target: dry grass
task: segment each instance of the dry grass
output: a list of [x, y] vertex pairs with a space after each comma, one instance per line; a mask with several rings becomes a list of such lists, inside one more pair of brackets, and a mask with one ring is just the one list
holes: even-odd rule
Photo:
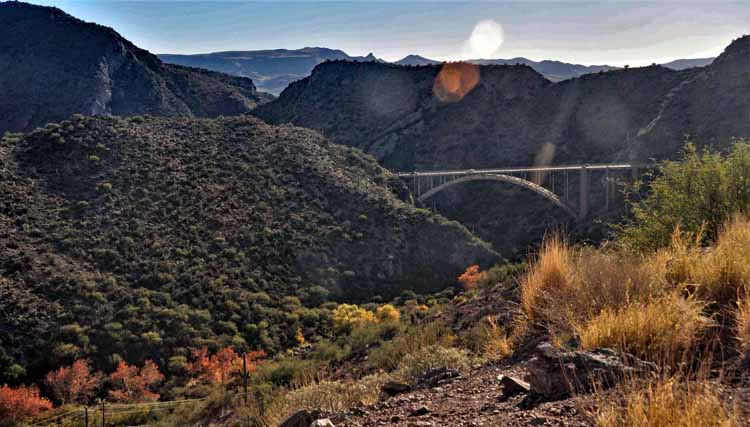
[[527, 319], [537, 325], [541, 325], [558, 337], [573, 334], [575, 326], [599, 314], [602, 310], [623, 308], [635, 302], [648, 301], [667, 292], [666, 273], [666, 263], [647, 262], [647, 258], [627, 252], [607, 249], [572, 248], [559, 237], [555, 236], [543, 244], [539, 255], [521, 281], [522, 307]]
[[468, 370], [471, 362], [470, 358], [465, 351], [454, 348], [447, 348], [439, 346], [433, 346], [424, 348], [417, 352], [408, 355], [404, 357], [393, 375], [396, 380], [414, 385], [419, 376], [431, 369], [447, 368], [457, 372], [463, 372]]
[[683, 382], [673, 378], [660, 380], [652, 384], [632, 384], [619, 388], [619, 398], [612, 399], [610, 395], [600, 395], [600, 408], [594, 419], [600, 427], [732, 427], [744, 425], [746, 421], [738, 409], [729, 405], [722, 399], [718, 383], [707, 380], [689, 383]]
[[673, 243], [670, 249], [673, 261], [670, 266], [670, 278], [672, 282], [696, 284], [695, 293], [702, 300], [722, 306], [730, 305], [735, 303], [741, 291], [750, 285], [750, 220], [738, 216], [725, 225], [721, 231], [714, 247], [707, 249], [690, 245], [690, 236], [686, 239], [673, 238]]
[[576, 327], [583, 348], [608, 347], [631, 353], [643, 358], [669, 364], [676, 364], [686, 352], [692, 349], [700, 333], [713, 323], [703, 315], [703, 304], [692, 298], [687, 299], [674, 292], [649, 302], [637, 302], [617, 310], [606, 308], [598, 315]]
[[508, 337], [506, 330], [498, 325], [496, 319], [490, 316], [487, 316], [472, 326], [462, 338], [461, 343], [464, 347], [488, 360], [496, 361], [505, 358], [512, 354], [512, 339]]
[[353, 382], [331, 381], [324, 381], [294, 390], [288, 393], [286, 397], [288, 404], [287, 412], [291, 413], [302, 409], [319, 410], [331, 412], [339, 412], [356, 406], [373, 404], [378, 401], [381, 386], [390, 378], [385, 375], [372, 375]]
[[738, 300], [738, 305], [735, 312], [736, 338], [739, 344], [741, 353], [746, 357], [750, 356], [750, 297], [746, 294]]

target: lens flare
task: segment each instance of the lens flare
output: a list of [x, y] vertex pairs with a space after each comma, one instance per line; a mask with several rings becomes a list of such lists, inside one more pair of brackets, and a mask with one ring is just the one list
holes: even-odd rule
[[439, 100], [446, 103], [451, 102], [456, 102], [462, 99], [478, 84], [480, 79], [479, 68], [476, 64], [460, 62], [458, 63], [445, 63], [441, 69], [434, 82], [433, 89], [434, 93]]
[[495, 54], [504, 42], [504, 31], [500, 24], [493, 20], [484, 20], [477, 23], [466, 43], [467, 56], [473, 59], [484, 59], [489, 58]]

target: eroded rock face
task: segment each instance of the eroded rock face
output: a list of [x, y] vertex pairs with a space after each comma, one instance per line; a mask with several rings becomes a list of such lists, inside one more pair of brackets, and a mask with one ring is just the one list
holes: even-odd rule
[[626, 353], [620, 353], [608, 348], [604, 348], [587, 351], [578, 351], [564, 352], [557, 349], [549, 343], [545, 343], [538, 346], [536, 350], [536, 356], [529, 362], [527, 380], [530, 386], [531, 393], [546, 399], [557, 399], [570, 396], [572, 392], [590, 392], [594, 386], [606, 388], [616, 385], [622, 378], [646, 375], [657, 370], [657, 366], [652, 363], [646, 362]]

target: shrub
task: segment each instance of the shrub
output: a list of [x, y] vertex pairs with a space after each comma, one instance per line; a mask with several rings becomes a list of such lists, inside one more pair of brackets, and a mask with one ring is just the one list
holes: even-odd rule
[[645, 303], [636, 302], [624, 308], [616, 309], [606, 308], [598, 315], [576, 327], [583, 348], [609, 347], [634, 354], [639, 357], [670, 363], [679, 361], [679, 357], [691, 348], [699, 334], [712, 323], [703, 314], [703, 304], [692, 298], [686, 299], [676, 293], [671, 294]]
[[468, 370], [470, 362], [469, 356], [462, 350], [435, 345], [433, 346], [425, 347], [414, 353], [408, 354], [402, 359], [393, 375], [397, 380], [409, 383], [415, 383], [419, 376], [432, 369], [446, 368], [451, 370], [460, 372]]
[[47, 374], [45, 381], [53, 395], [63, 404], [76, 402], [79, 403], [86, 403], [100, 385], [102, 378], [102, 374], [90, 372], [89, 361], [84, 359], [78, 359], [70, 366], [66, 367], [62, 367], [55, 371]]
[[357, 406], [373, 404], [378, 401], [381, 386], [388, 380], [388, 376], [382, 375], [371, 375], [356, 381], [347, 382], [337, 381], [323, 381], [308, 385], [292, 391], [286, 396], [289, 403], [287, 412], [292, 413], [301, 409], [318, 410], [329, 412], [340, 412]]
[[481, 271], [479, 265], [471, 265], [460, 275], [458, 276], [457, 280], [461, 283], [465, 290], [469, 291], [475, 289], [479, 283], [484, 281], [486, 277], [486, 273]]
[[505, 329], [498, 326], [494, 318], [490, 317], [485, 317], [480, 321], [473, 325], [469, 330], [462, 338], [462, 344], [475, 353], [492, 360], [500, 359], [509, 356], [512, 352], [512, 345]]
[[391, 304], [386, 304], [377, 308], [375, 314], [378, 321], [382, 323], [398, 323], [400, 319], [400, 311]]
[[374, 313], [358, 306], [353, 304], [341, 304], [334, 310], [333, 315], [334, 327], [339, 332], [346, 331], [356, 326], [363, 326], [367, 324], [373, 324], [377, 322], [377, 320]]
[[439, 322], [433, 322], [423, 326], [410, 328], [388, 341], [382, 343], [382, 345], [371, 350], [368, 355], [368, 363], [372, 368], [390, 370], [396, 369], [399, 365], [402, 359], [407, 355], [415, 353], [426, 347], [437, 345], [448, 347], [455, 341], [455, 337], [450, 329]]
[[164, 376], [160, 372], [155, 364], [150, 360], [146, 360], [144, 366], [139, 369], [135, 366], [131, 366], [123, 361], [119, 362], [117, 369], [109, 377], [110, 381], [113, 385], [113, 389], [109, 391], [110, 397], [117, 402], [132, 403], [158, 400], [160, 396], [152, 390], [156, 385], [164, 380]]
[[33, 387], [20, 386], [16, 388], [12, 388], [4, 384], [0, 389], [0, 421], [19, 422], [29, 417], [32, 417], [44, 411], [52, 409], [52, 405], [50, 401], [40, 396], [38, 388]]
[[702, 243], [707, 243], [715, 240], [722, 224], [738, 212], [746, 213], [750, 212], [750, 144], [745, 141], [734, 144], [731, 152], [727, 155], [698, 150], [690, 144], [684, 149], [682, 161], [669, 161], [662, 164], [658, 174], [649, 185], [649, 193], [644, 199], [631, 201], [632, 211], [632, 219], [620, 228], [620, 239], [627, 245], [637, 250], [646, 251], [669, 245], [672, 233], [679, 224], [685, 232], [696, 233], [703, 228]]

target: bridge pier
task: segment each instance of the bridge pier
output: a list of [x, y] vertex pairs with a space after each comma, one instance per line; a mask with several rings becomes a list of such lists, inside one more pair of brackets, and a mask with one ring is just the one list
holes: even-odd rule
[[582, 166], [580, 170], [579, 179], [579, 200], [578, 219], [581, 220], [585, 219], [587, 217], [590, 207], [590, 177], [589, 172], [586, 166]]

